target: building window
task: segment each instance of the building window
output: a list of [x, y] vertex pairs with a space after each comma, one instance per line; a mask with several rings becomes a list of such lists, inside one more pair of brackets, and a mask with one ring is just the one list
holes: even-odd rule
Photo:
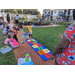
[[46, 12], [45, 13], [46, 15]]
[[54, 13], [56, 14], [56, 10]]
[[50, 11], [47, 13], [50, 14]]
[[51, 15], [53, 15], [53, 11], [52, 10]]

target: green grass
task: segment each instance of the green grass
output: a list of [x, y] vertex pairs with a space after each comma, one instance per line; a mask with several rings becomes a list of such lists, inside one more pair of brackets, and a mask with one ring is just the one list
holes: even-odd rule
[[[34, 38], [42, 44], [52, 51], [54, 51], [55, 48], [61, 40], [58, 36], [60, 35], [58, 34], [63, 34], [66, 28], [64, 27], [66, 26], [61, 25], [63, 26], [51, 27], [47, 27], [39, 28], [35, 28], [31, 29], [33, 30], [33, 38]], [[27, 32], [27, 29], [25, 27], [25, 32]]]
[[[2, 54], [0, 51], [0, 65], [16, 65], [16, 61], [14, 55], [13, 50], [5, 54]], [[1, 49], [4, 45], [4, 43], [3, 45], [4, 41], [7, 37], [6, 35], [6, 37], [2, 34], [2, 30], [4, 29], [0, 29], [0, 47]]]

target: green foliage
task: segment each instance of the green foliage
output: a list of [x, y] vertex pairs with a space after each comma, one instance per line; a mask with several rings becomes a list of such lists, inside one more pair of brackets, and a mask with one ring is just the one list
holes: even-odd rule
[[[28, 25], [29, 22], [32, 22], [32, 24], [37, 25], [38, 25], [38, 20], [34, 20], [26, 21], [25, 19], [25, 24], [24, 25]], [[42, 21], [42, 25], [49, 25], [50, 21], [46, 22], [48, 21]], [[22, 21], [23, 20], [19, 20], [19, 25], [23, 25]]]
[[[38, 15], [40, 12], [39, 13], [38, 9], [4, 9], [4, 12], [10, 13], [8, 12], [12, 13], [16, 13], [23, 14], [21, 13], [25, 14]], [[3, 9], [0, 10], [3, 11]]]

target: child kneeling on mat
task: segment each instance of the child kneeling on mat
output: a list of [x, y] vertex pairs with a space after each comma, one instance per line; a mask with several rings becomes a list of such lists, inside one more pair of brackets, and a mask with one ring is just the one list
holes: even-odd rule
[[8, 37], [4, 42], [7, 46], [9, 44], [13, 47], [11, 48], [15, 48], [19, 46], [19, 43], [13, 38], [11, 38], [11, 35], [8, 35]]
[[[32, 30], [31, 22], [29, 22], [29, 26], [28, 24], [27, 29], [29, 33], [29, 39], [33, 39], [32, 38]], [[31, 38], [30, 38], [30, 37], [31, 37]]]

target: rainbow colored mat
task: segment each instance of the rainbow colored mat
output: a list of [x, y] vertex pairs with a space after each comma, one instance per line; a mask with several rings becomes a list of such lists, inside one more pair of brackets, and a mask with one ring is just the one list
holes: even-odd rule
[[40, 43], [36, 40], [35, 39], [31, 40], [27, 40], [29, 39], [26, 40], [31, 47], [36, 51], [41, 58], [45, 61], [50, 59], [52, 54], [52, 51], [51, 51]]

